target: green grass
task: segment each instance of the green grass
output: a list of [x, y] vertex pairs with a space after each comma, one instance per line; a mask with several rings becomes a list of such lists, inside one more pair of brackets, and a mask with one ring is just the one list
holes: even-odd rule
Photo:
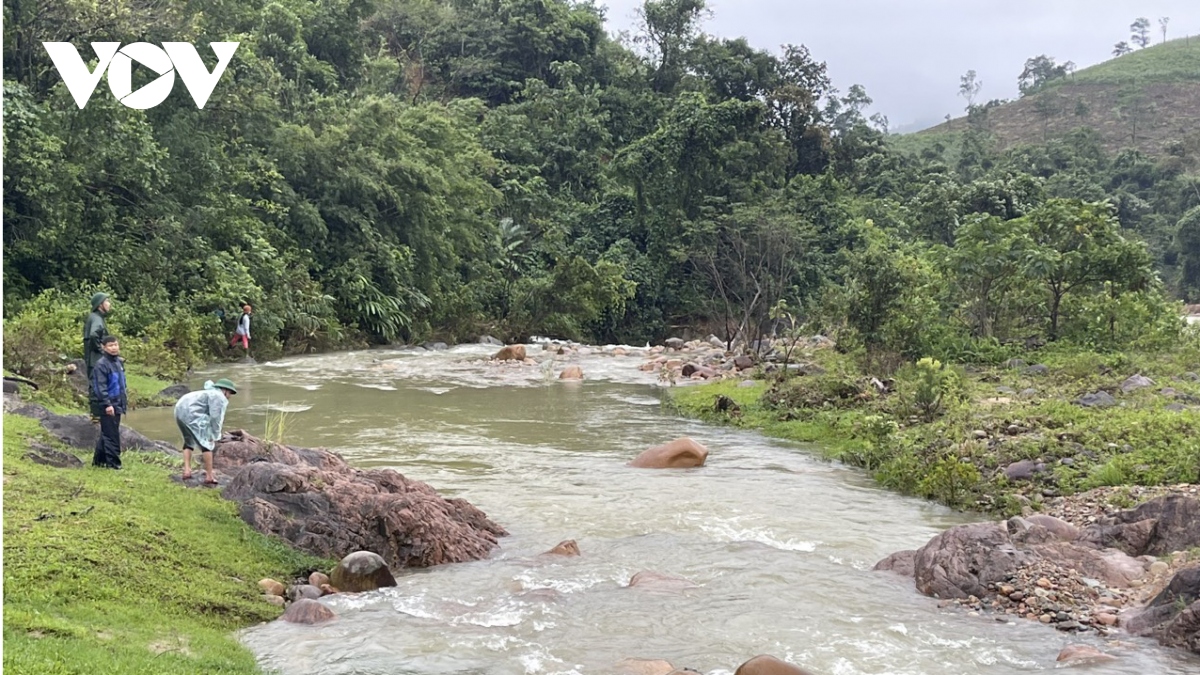
[[1200, 81], [1200, 37], [1176, 39], [1133, 52], [1078, 71], [1072, 77], [1053, 82], [1051, 86], [1060, 86], [1064, 84], [1119, 84], [1133, 82], [1140, 84]]
[[170, 460], [160, 455], [130, 452], [123, 455], [125, 471], [50, 468], [23, 459], [30, 438], [51, 442], [35, 420], [5, 414], [4, 419], [4, 672], [54, 675], [108, 673], [178, 674], [259, 672], [253, 657], [231, 634], [237, 628], [276, 618], [281, 610], [260, 600], [257, 581], [265, 576], [285, 580], [313, 569], [328, 569], [333, 563], [301, 554], [252, 530], [238, 517], [235, 503], [221, 499], [215, 491], [186, 489], [168, 480]]
[[[737, 382], [723, 381], [701, 385], [682, 387], [671, 390], [670, 404], [681, 414], [711, 422], [755, 429], [773, 437], [813, 444], [816, 451], [826, 458], [837, 459], [848, 453], [861, 450], [866, 441], [854, 435], [854, 426], [861, 421], [862, 413], [855, 411], [820, 411], [803, 420], [781, 420], [778, 413], [764, 405], [761, 399], [767, 388], [766, 382], [758, 381], [754, 387], [739, 387]], [[743, 414], [738, 418], [714, 411], [714, 399], [721, 395], [729, 397], [739, 405]]]

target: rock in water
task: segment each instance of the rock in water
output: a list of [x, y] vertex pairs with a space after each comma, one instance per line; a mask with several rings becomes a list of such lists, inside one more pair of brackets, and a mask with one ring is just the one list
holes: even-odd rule
[[707, 448], [692, 439], [684, 437], [646, 450], [628, 464], [629, 466], [639, 468], [689, 468], [704, 466], [708, 453]]
[[688, 589], [697, 588], [697, 584], [686, 579], [647, 570], [643, 570], [631, 577], [628, 587], [639, 587], [654, 591], [663, 591], [678, 592]]
[[330, 609], [318, 601], [310, 599], [301, 599], [291, 604], [282, 616], [282, 620], [292, 623], [308, 625], [315, 625], [330, 621], [336, 618], [336, 614]]
[[319, 599], [323, 594], [320, 588], [312, 585], [305, 584], [303, 585], [294, 585], [288, 588], [286, 592], [286, 597], [293, 602], [302, 599]]
[[1103, 652], [1092, 646], [1079, 644], [1072, 644], [1065, 647], [1061, 650], [1056, 660], [1059, 662], [1085, 662], [1089, 663], [1094, 662], [1116, 660], [1116, 657], [1110, 655]]
[[395, 580], [383, 558], [377, 554], [366, 551], [359, 551], [344, 557], [331, 574], [331, 583], [343, 592], [361, 592], [375, 590], [379, 588], [396, 586]]
[[546, 555], [579, 556], [580, 552], [578, 545], [574, 540], [566, 540], [561, 542], [544, 554]]
[[493, 357], [494, 360], [503, 361], [523, 361], [527, 358], [525, 346], [519, 344], [506, 346], [499, 350]]
[[632, 658], [628, 658], [618, 662], [615, 666], [617, 675], [667, 675], [675, 671], [674, 667], [670, 662], [663, 660], [655, 660]]
[[734, 675], [813, 675], [810, 671], [780, 660], [768, 655], [759, 655], [743, 663], [736, 671]]
[[313, 555], [338, 559], [356, 551], [375, 551], [394, 569], [476, 560], [486, 557], [506, 531], [465, 500], [443, 498], [431, 486], [388, 469], [361, 470], [349, 467], [341, 457], [328, 451], [265, 443], [237, 430], [228, 440], [219, 442], [214, 464], [219, 471], [232, 477], [221, 495], [238, 503], [241, 517], [259, 532], [280, 537], [292, 545]]
[[584, 375], [582, 369], [577, 365], [570, 365], [563, 369], [559, 376], [559, 379], [566, 380], [584, 380]]
[[190, 387], [186, 384], [181, 383], [169, 386], [160, 391], [155, 397], [166, 399], [178, 399], [191, 391]]

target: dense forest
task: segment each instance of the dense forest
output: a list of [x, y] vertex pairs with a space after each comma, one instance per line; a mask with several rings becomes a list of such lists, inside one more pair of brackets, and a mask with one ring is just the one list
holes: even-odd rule
[[[1006, 345], [1062, 340], [1101, 350], [1170, 343], [1180, 330], [1178, 300], [1200, 297], [1200, 160], [1195, 139], [1180, 138], [1162, 158], [1108, 150], [1086, 126], [1042, 144], [999, 150], [980, 111], [952, 146], [902, 152], [888, 140], [885, 119], [865, 116], [871, 101], [863, 87], [832, 83], [820, 58], [801, 45], [759, 46], [703, 33], [704, 0], [646, 0], [639, 31], [620, 41], [605, 32], [602, 10], [583, 0], [193, 0], [171, 4], [154, 0], [13, 0], [4, 6], [4, 305], [7, 367], [32, 363], [78, 344], [79, 321], [95, 289], [115, 294], [110, 328], [140, 340], [142, 355], [167, 372], [218, 354], [242, 302], [254, 304], [256, 350], [265, 355], [375, 342], [472, 339], [486, 333], [511, 341], [535, 335], [631, 343], [660, 339], [688, 325], [732, 341], [796, 327], [833, 336], [844, 348], [900, 358], [1001, 359]], [[203, 110], [178, 86], [165, 103], [148, 110], [126, 109], [101, 85], [84, 110], [77, 107], [40, 42], [71, 41], [90, 59], [89, 41], [193, 42], [211, 70], [216, 61], [208, 42], [241, 41], [236, 54]]]

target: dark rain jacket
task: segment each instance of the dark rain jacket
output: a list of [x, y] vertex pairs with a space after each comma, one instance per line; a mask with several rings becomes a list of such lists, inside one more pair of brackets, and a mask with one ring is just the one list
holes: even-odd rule
[[115, 415], [125, 414], [127, 407], [127, 391], [125, 374], [122, 359], [104, 353], [92, 370], [90, 378], [90, 401], [91, 413], [97, 416], [105, 414], [105, 410], [109, 405], [113, 406]]
[[84, 359], [86, 366], [86, 371], [89, 377], [93, 368], [104, 354], [101, 348], [100, 341], [108, 332], [103, 315], [100, 311], [96, 310], [90, 313], [85, 322], [83, 332], [83, 343]]

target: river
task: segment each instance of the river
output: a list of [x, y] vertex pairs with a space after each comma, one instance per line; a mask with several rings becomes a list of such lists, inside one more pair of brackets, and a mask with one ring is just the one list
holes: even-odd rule
[[[1059, 649], [1071, 642], [1088, 642], [1120, 657], [1119, 662], [1086, 668], [1089, 673], [1178, 675], [1200, 672], [1200, 660], [1138, 639], [1067, 635], [1039, 624], [938, 609], [936, 600], [917, 595], [911, 581], [869, 571], [874, 563], [896, 550], [918, 547], [947, 527], [977, 518], [882, 490], [860, 471], [817, 460], [806, 448], [748, 431], [708, 426], [673, 415], [660, 404], [665, 393], [654, 374], [637, 371], [643, 358], [599, 353], [558, 356], [531, 345], [539, 366], [490, 364], [484, 360], [495, 348], [471, 345], [443, 351], [369, 350], [280, 360], [255, 366], [229, 366], [204, 375], [232, 378], [241, 389], [232, 401], [225, 426], [260, 434], [283, 411], [286, 436], [290, 444], [329, 447], [359, 467], [389, 467], [477, 505], [511, 533], [488, 560], [397, 573], [397, 588], [323, 599], [340, 617], [319, 628], [274, 622], [242, 631], [241, 638], [268, 672], [313, 675], [395, 675], [612, 673], [623, 658], [663, 659], [713, 675], [727, 675], [751, 656], [766, 652], [826, 675], [1022, 673], [1053, 669]], [[647, 447], [687, 435], [710, 447], [709, 463], [701, 469], [669, 471], [630, 469], [623, 464]], [[127, 421], [145, 434], [178, 443], [170, 409], [134, 411]], [[696, 587], [669, 592], [624, 587], [640, 569], [688, 578]], [[577, 540], [582, 557], [551, 560], [537, 555], [565, 539]], [[582, 383], [560, 382], [555, 376], [568, 362], [581, 365], [588, 379]]]

